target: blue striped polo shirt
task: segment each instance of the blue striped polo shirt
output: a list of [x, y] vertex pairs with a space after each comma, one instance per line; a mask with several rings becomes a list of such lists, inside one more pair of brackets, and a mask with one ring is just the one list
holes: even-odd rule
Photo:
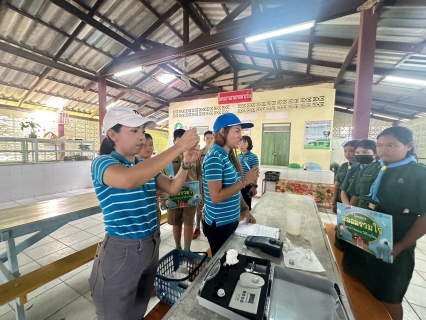
[[[106, 169], [113, 165], [122, 165], [129, 168], [135, 164], [114, 151], [109, 155], [103, 155], [94, 159], [91, 170], [92, 180], [97, 198], [98, 198], [103, 215], [106, 233], [110, 236], [125, 238], [134, 238], [138, 239], [146, 237], [154, 233], [157, 229], [156, 192], [156, 179], [161, 173], [158, 174], [148, 182], [138, 188], [131, 190], [118, 189], [108, 186], [103, 183], [103, 176]], [[136, 163], [142, 162], [136, 156]]]
[[204, 214], [206, 223], [211, 226], [215, 220], [216, 222], [216, 226], [222, 226], [236, 221], [240, 218], [241, 207], [240, 198], [241, 196], [239, 191], [234, 195], [222, 202], [215, 205], [211, 200], [207, 182], [210, 181], [222, 181], [222, 187], [225, 188], [230, 187], [241, 179], [239, 174], [230, 160], [227, 152], [223, 148], [216, 144], [214, 144], [207, 154], [202, 165], [202, 175], [205, 198]]
[[[238, 156], [239, 160], [240, 161], [243, 173], [243, 176], [245, 176], [250, 169], [251, 169], [255, 166], [259, 166], [259, 161], [257, 155], [256, 155], [249, 150], [243, 155], [241, 152]], [[250, 187], [253, 184], [249, 184]]]

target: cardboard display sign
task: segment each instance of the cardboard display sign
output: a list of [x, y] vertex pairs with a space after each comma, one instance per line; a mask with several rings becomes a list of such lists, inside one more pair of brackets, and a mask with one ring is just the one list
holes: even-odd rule
[[337, 229], [336, 233], [337, 237], [367, 252], [388, 263], [393, 263], [393, 257], [391, 253], [393, 249], [393, 220], [391, 215], [386, 214], [340, 203], [337, 203]]

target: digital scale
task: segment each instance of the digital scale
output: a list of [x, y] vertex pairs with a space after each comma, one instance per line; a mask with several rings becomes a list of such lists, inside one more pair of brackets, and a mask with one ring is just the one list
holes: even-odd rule
[[233, 293], [230, 301], [229, 306], [236, 309], [255, 314], [257, 313], [259, 302], [259, 298], [261, 293], [261, 289], [265, 284], [265, 280], [261, 277], [249, 272], [242, 273]]
[[289, 320], [305, 320], [310, 319], [325, 320], [350, 319], [341, 300], [340, 290], [337, 285], [325, 279], [319, 278], [300, 271], [293, 270], [278, 266], [272, 270], [270, 260], [243, 255], [238, 255], [238, 263], [231, 266], [226, 264], [226, 252], [221, 258], [216, 260], [208, 269], [197, 297], [199, 304], [204, 307], [231, 320], [261, 320], [265, 319], [272, 320], [284, 319]]

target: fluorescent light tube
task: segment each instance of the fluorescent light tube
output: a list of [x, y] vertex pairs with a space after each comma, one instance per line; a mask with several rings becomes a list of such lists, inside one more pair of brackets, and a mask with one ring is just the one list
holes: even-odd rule
[[165, 73], [167, 74], [165, 74], [158, 78], [158, 82], [159, 81], [165, 84], [169, 84], [172, 81], [176, 79], [176, 76], [169, 74]]
[[339, 106], [335, 106], [335, 108], [342, 109], [342, 110], [346, 110], [349, 108]]
[[167, 121], [168, 120], [169, 120], [168, 116], [167, 118], [161, 120], [155, 123], [157, 123], [157, 125]]
[[57, 97], [52, 97], [48, 99], [45, 104], [47, 107], [54, 108], [61, 110], [63, 109], [63, 108], [69, 101], [68, 99]]
[[399, 119], [394, 117], [378, 114], [375, 113], [373, 114], [372, 115], [383, 118], [393, 120], [399, 120]]
[[311, 21], [309, 22], [308, 22], [280, 29], [273, 31], [268, 32], [253, 36], [247, 37], [244, 41], [248, 43], [278, 36], [303, 30], [309, 29], [315, 26], [315, 21]]
[[133, 73], [142, 71], [144, 67], [140, 66], [138, 67], [137, 67], [130, 69], [119, 72], [114, 74], [115, 77], [118, 77]]
[[386, 78], [385, 79], [392, 82], [396, 82], [401, 83], [418, 85], [422, 86], [426, 86], [426, 80], [422, 80], [406, 78], [393, 76], [386, 76]]

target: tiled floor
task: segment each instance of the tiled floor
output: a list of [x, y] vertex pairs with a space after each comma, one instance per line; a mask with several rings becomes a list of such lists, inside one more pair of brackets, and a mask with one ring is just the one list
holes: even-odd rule
[[[73, 320], [89, 320], [96, 319], [95, 311], [91, 299], [88, 284], [88, 280], [93, 262], [90, 262], [67, 274], [39, 288], [28, 295], [28, 301], [25, 305], [27, 320], [53, 319], [58, 320], [62, 319]], [[18, 260], [21, 273], [25, 274], [52, 262], [100, 241], [104, 235], [102, 215], [100, 213], [89, 217], [74, 221], [64, 226], [18, 255]], [[85, 189], [66, 193], [55, 194], [48, 196], [20, 200], [15, 202], [0, 203], [0, 209], [13, 207], [61, 197], [68, 197], [93, 191], [93, 189]], [[161, 229], [160, 257], [174, 249], [174, 240], [172, 234], [172, 226], [165, 224]], [[207, 240], [202, 234], [199, 239], [192, 241], [191, 251], [206, 251], [209, 247]], [[0, 320], [15, 320], [15, 315], [10, 304], [0, 306]], [[150, 300], [147, 313], [158, 303], [157, 297]], [[31, 235], [19, 237], [17, 243], [23, 241]], [[4, 251], [5, 243], [0, 241], [0, 252]]]
[[[88, 320], [97, 319], [91, 299], [87, 280], [90, 274], [92, 261], [67, 274], [39, 288], [28, 295], [28, 302], [25, 306], [28, 320], [38, 319], [60, 320], [64, 319], [71, 320]], [[21, 273], [25, 274], [40, 267], [99, 241], [104, 236], [102, 217], [101, 213], [87, 218], [78, 220], [64, 226], [33, 246], [21, 253], [18, 257]], [[403, 304], [405, 313], [404, 319], [413, 320], [426, 319], [426, 236], [419, 241], [416, 251], [416, 265], [414, 275]], [[0, 209], [12, 207], [60, 197], [68, 197], [93, 191], [93, 189], [85, 189], [67, 193], [55, 194], [38, 199], [25, 199], [14, 202], [0, 203]], [[167, 224], [161, 227], [161, 233], [162, 242], [160, 246], [160, 257], [174, 249], [174, 243], [171, 226]], [[205, 251], [210, 246], [202, 233], [199, 238], [191, 243], [191, 251]], [[2, 305], [0, 309], [0, 320], [12, 320], [16, 318], [10, 305]], [[320, 215], [324, 223], [335, 223], [336, 217], [330, 210], [321, 209]], [[152, 298], [148, 307], [148, 313], [158, 302], [158, 298]], [[0, 253], [5, 249], [5, 242], [0, 242]], [[18, 238], [22, 242], [31, 235]], [[253, 207], [258, 199], [253, 199]]]

